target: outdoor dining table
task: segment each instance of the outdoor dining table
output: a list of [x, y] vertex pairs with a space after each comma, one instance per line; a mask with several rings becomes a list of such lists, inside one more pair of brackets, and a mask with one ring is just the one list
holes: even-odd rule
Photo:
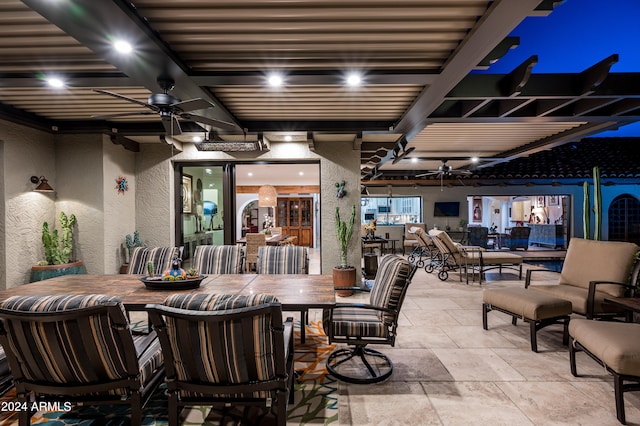
[[[0, 291], [0, 302], [12, 296], [81, 294], [102, 294], [119, 297], [127, 310], [136, 311], [144, 310], [145, 304], [162, 304], [168, 295], [177, 293], [186, 294], [207, 294], [211, 293], [237, 295], [268, 294], [275, 296], [281, 304], [283, 311], [301, 311], [312, 308], [332, 308], [335, 304], [335, 293], [332, 276], [315, 274], [286, 275], [282, 274], [269, 275], [263, 274], [214, 274], [206, 276], [196, 289], [175, 290], [170, 288], [157, 290], [148, 289], [140, 279], [142, 275], [117, 274], [111, 275], [97, 275], [84, 274], [61, 276]], [[301, 341], [304, 342], [305, 328], [301, 321]]]
[[[285, 239], [289, 237], [289, 234], [274, 234], [276, 235], [267, 236], [265, 239], [267, 245], [280, 245]], [[247, 238], [243, 237], [238, 239], [235, 241], [240, 244], [246, 244], [246, 239]]]

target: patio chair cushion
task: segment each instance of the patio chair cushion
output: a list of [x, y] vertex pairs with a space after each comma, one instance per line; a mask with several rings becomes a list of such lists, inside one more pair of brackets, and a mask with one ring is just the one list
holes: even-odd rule
[[195, 248], [192, 268], [197, 269], [200, 274], [238, 274], [242, 273], [242, 262], [243, 254], [241, 245], [200, 245]]
[[[571, 302], [574, 313], [585, 315], [587, 314], [587, 305], [588, 301], [587, 297], [588, 289], [571, 285], [556, 285], [552, 284], [548, 285], [542, 284], [540, 285], [536, 284], [529, 287], [530, 290], [547, 294], [562, 298]], [[605, 292], [595, 291], [595, 297], [594, 312], [597, 313], [608, 312], [612, 312], [612, 305], [604, 303], [604, 299], [611, 296]]]
[[[276, 361], [273, 355], [275, 341], [266, 338], [265, 330], [269, 330], [272, 319], [269, 315], [262, 315], [253, 318], [251, 322], [235, 319], [226, 320], [213, 327], [205, 322], [199, 322], [197, 316], [188, 322], [169, 316], [165, 317], [167, 334], [170, 340], [180, 341], [181, 335], [185, 338], [186, 328], [197, 326], [199, 332], [189, 333], [189, 345], [172, 344], [171, 348], [173, 361], [177, 381], [188, 382], [240, 384], [268, 380], [276, 375]], [[278, 302], [274, 296], [259, 294], [249, 296], [217, 294], [176, 294], [165, 298], [164, 306], [188, 310], [226, 312]], [[184, 397], [205, 397], [204, 393], [180, 389], [179, 394]], [[256, 358], [250, 363], [255, 366], [255, 371], [249, 371], [245, 358], [249, 352]], [[269, 391], [256, 391], [246, 396], [256, 398], [264, 398], [269, 395]], [[219, 393], [218, 397], [225, 396]]]
[[[23, 352], [18, 350], [15, 354], [23, 368], [24, 375], [28, 380], [37, 381], [45, 380], [52, 383], [69, 384], [94, 383], [100, 381], [100, 377], [105, 377], [111, 380], [136, 374], [128, 369], [121, 352], [123, 344], [119, 334], [115, 332], [116, 324], [109, 325], [112, 319], [106, 314], [88, 316], [90, 333], [79, 333], [74, 324], [75, 320], [52, 323], [43, 323], [30, 329], [27, 338], [35, 344], [48, 350], [35, 351], [40, 358], [34, 363], [23, 357]], [[24, 312], [40, 313], [61, 312], [117, 303], [126, 319], [126, 314], [119, 297], [102, 295], [66, 295], [64, 296], [16, 296], [8, 298], [0, 304], [2, 309]], [[138, 357], [141, 383], [145, 383], [163, 363], [162, 353], [155, 333], [137, 336], [133, 339]], [[131, 392], [124, 389], [114, 389], [109, 394], [125, 395]], [[94, 353], [92, 348], [100, 348], [101, 353]], [[92, 362], [78, 362], [86, 357]]]
[[256, 269], [258, 274], [308, 274], [308, 259], [306, 247], [298, 246], [259, 246], [256, 264]]
[[523, 263], [523, 259], [522, 256], [516, 254], [500, 252], [483, 251], [481, 255], [478, 251], [469, 251], [464, 253], [467, 259], [467, 263], [471, 265], [478, 265], [480, 262], [480, 256], [482, 256], [483, 264], [487, 266], [494, 265], [519, 265]]
[[[378, 311], [347, 307], [338, 307], [334, 308], [332, 321], [333, 333], [337, 336], [372, 337], [387, 338], [389, 330], [383, 322], [381, 313]], [[328, 327], [329, 323], [325, 325]]]
[[133, 250], [127, 274], [148, 274], [147, 267], [149, 261], [152, 261], [154, 266], [154, 274], [161, 274], [170, 267], [173, 259], [180, 256], [180, 250], [176, 247], [155, 247], [153, 248], [137, 247]]
[[[634, 263], [634, 255], [639, 249], [636, 244], [624, 242], [601, 241], [572, 238], [569, 245], [558, 284], [573, 286], [588, 289], [590, 281], [609, 281], [621, 283], [627, 283]], [[599, 285], [596, 290], [615, 297], [620, 297], [624, 295], [625, 289], [619, 286], [611, 285]]]
[[[399, 257], [394, 255], [388, 255], [383, 257], [379, 265], [370, 295], [370, 305], [378, 307], [384, 307], [395, 311], [399, 308], [400, 300], [405, 288], [410, 282], [408, 278], [411, 273], [411, 266], [407, 261], [402, 262], [398, 261]], [[389, 323], [394, 320], [395, 314], [383, 313], [382, 315], [385, 323]]]
[[634, 323], [624, 323], [604, 321], [596, 321], [584, 319], [572, 319], [569, 325], [569, 333], [576, 341], [610, 368], [619, 374], [634, 376], [640, 376], [640, 324]]

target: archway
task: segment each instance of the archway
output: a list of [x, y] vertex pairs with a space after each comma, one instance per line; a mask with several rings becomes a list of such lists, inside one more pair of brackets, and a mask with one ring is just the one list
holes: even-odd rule
[[609, 240], [614, 241], [629, 241], [640, 245], [640, 201], [632, 195], [628, 194], [622, 194], [613, 200], [608, 210], [609, 224], [608, 230]]

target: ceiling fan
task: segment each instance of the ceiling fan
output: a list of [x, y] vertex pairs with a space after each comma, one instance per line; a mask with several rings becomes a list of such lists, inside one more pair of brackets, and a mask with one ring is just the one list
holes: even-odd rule
[[427, 176], [437, 175], [440, 177], [441, 191], [443, 191], [443, 181], [444, 177], [458, 176], [465, 175], [469, 175], [473, 173], [468, 170], [459, 170], [453, 169], [453, 167], [447, 164], [448, 160], [446, 159], [441, 159], [442, 163], [437, 170], [415, 175], [416, 178]]
[[104, 94], [143, 106], [152, 111], [146, 111], [121, 113], [95, 116], [91, 118], [100, 119], [138, 115], [146, 115], [159, 114], [163, 125], [167, 134], [172, 135], [181, 135], [182, 131], [179, 124], [178, 118], [212, 126], [218, 128], [233, 130], [237, 129], [235, 124], [203, 116], [189, 113], [190, 111], [201, 110], [214, 107], [214, 105], [205, 99], [197, 98], [183, 101], [168, 93], [174, 88], [175, 82], [170, 78], [162, 77], [157, 79], [158, 84], [164, 93], [155, 93], [150, 95], [146, 103], [117, 93], [99, 89], [94, 89], [95, 92]]

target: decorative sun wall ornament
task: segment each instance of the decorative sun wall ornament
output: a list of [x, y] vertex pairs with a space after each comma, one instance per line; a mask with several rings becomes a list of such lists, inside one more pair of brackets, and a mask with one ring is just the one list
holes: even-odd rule
[[128, 182], [127, 178], [123, 176], [120, 176], [115, 180], [117, 184], [115, 188], [117, 189], [118, 193], [119, 194], [123, 194], [123, 196], [126, 191], [128, 191]]
[[340, 182], [337, 182], [335, 185], [337, 189], [337, 198], [340, 199], [347, 195], [347, 189], [346, 191], [345, 186], [346, 184], [344, 180]]

